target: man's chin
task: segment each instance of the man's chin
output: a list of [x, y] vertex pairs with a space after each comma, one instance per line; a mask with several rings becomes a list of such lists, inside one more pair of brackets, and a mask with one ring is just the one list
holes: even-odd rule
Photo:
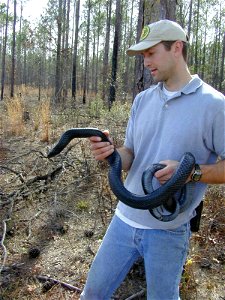
[[160, 82], [159, 78], [155, 77], [157, 76], [152, 76], [153, 82], [156, 84]]

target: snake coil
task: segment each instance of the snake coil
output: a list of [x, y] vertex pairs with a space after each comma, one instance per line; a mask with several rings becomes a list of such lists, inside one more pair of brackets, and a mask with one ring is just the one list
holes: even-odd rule
[[[165, 165], [158, 164], [154, 164], [145, 171], [142, 176], [142, 184], [145, 195], [137, 195], [127, 190], [124, 186], [121, 177], [121, 173], [122, 165], [120, 156], [116, 148], [113, 153], [106, 158], [110, 166], [108, 176], [110, 187], [117, 198], [125, 204], [133, 208], [145, 210], [149, 210], [152, 215], [159, 220], [166, 222], [175, 219], [179, 213], [185, 210], [190, 203], [191, 199], [186, 200], [183, 198], [185, 193], [185, 183], [191, 173], [195, 163], [195, 158], [191, 153], [186, 152], [181, 159], [172, 177], [164, 184], [157, 189], [153, 190], [152, 184], [152, 180], [156, 171], [165, 167]], [[93, 136], [101, 137], [102, 141], [111, 143], [105, 134], [101, 131], [95, 128], [72, 128], [63, 133], [58, 142], [48, 154], [48, 158], [54, 157], [62, 151], [69, 143], [73, 138], [85, 138]], [[173, 213], [165, 215], [155, 212], [155, 209], [162, 206]], [[173, 196], [179, 192], [181, 196], [177, 199]]]

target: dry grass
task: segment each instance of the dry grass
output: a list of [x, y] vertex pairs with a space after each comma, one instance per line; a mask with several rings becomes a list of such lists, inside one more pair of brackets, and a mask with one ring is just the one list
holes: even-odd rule
[[[1, 118], [0, 122], [1, 126], [0, 125], [1, 130], [5, 137], [10, 136], [23, 136], [28, 130], [30, 133], [30, 127], [33, 126], [34, 131], [39, 131], [40, 141], [45, 142], [49, 142], [50, 137], [50, 133], [51, 113], [50, 100], [47, 99], [43, 101], [37, 103], [27, 111], [26, 110], [23, 98], [17, 97], [11, 99], [7, 99], [5, 102], [6, 114], [6, 118]], [[26, 124], [30, 118], [32, 114], [32, 124]]]
[[51, 116], [51, 112], [50, 101], [46, 100], [41, 102], [39, 108], [39, 125], [41, 130], [40, 139], [43, 142], [49, 142], [50, 137], [50, 128]]
[[25, 131], [24, 116], [24, 103], [22, 98], [16, 97], [15, 98], [6, 100], [5, 102], [6, 112], [6, 118], [4, 126], [6, 131], [8, 131], [9, 134], [17, 136], [19, 135], [23, 135]]

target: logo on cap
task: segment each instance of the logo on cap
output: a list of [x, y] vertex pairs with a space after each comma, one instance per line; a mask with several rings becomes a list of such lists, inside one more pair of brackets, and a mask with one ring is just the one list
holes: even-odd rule
[[149, 34], [150, 33], [150, 29], [149, 26], [144, 26], [142, 30], [141, 37], [140, 36], [140, 41], [144, 40]]

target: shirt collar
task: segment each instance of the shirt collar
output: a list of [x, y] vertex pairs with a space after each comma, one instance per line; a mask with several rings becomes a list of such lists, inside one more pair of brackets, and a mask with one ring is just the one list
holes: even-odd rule
[[[194, 93], [203, 83], [202, 81], [197, 74], [193, 75], [192, 74], [192, 78], [189, 83], [182, 88], [178, 93], [177, 96], [181, 94], [182, 93], [187, 95], [188, 94]], [[162, 90], [163, 84], [163, 82], [159, 82], [154, 88], [156, 88]]]

